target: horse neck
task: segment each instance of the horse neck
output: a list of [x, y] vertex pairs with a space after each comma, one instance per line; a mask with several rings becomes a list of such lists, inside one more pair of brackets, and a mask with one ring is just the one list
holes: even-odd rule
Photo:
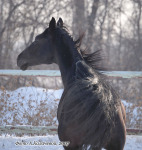
[[76, 48], [74, 43], [73, 40], [69, 39], [71, 40], [65, 40], [61, 42], [60, 41], [57, 45], [56, 52], [56, 62], [59, 66], [60, 72], [61, 70], [61, 75], [64, 87], [65, 88], [67, 88], [70, 84], [74, 82], [75, 78], [75, 72], [76, 66], [76, 62], [82, 59], [81, 55], [79, 53]]

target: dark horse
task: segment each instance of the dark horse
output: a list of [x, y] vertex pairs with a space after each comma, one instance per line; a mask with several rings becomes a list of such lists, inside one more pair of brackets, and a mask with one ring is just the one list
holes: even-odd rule
[[125, 118], [125, 110], [122, 104], [118, 95], [115, 91], [107, 82], [104, 75], [99, 71], [98, 62], [100, 59], [100, 51], [97, 51], [91, 54], [88, 54], [80, 49], [81, 42], [82, 36], [76, 41], [72, 39], [63, 23], [62, 19], [60, 18], [57, 23], [53, 17], [47, 29], [42, 33], [36, 36], [35, 41], [20, 54], [17, 59], [17, 64], [22, 70], [26, 70], [30, 66], [42, 64], [50, 64], [55, 63], [59, 65], [64, 86], [64, 91], [61, 98], [58, 109], [57, 116], [59, 122], [58, 131], [58, 136], [61, 141], [68, 141], [71, 143], [63, 149], [67, 150], [100, 150], [104, 148], [108, 150], [123, 150], [125, 142], [126, 135]]

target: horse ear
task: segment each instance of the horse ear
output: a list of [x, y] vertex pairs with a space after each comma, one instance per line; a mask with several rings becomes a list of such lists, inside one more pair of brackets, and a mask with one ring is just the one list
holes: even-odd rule
[[58, 23], [57, 21], [57, 26], [62, 27], [63, 27], [63, 22], [62, 18], [59, 18]]
[[56, 22], [54, 17], [53, 16], [49, 24], [49, 29], [52, 31], [54, 31], [56, 27]]

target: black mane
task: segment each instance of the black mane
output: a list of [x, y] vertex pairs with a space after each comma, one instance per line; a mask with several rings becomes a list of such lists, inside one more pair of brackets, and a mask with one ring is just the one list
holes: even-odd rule
[[101, 49], [99, 50], [94, 51], [96, 52], [91, 53], [87, 52], [90, 50], [86, 49], [82, 49], [81, 47], [82, 43], [82, 41], [85, 35], [84, 33], [80, 34], [79, 38], [76, 40], [75, 41], [69, 32], [66, 26], [63, 26], [62, 29], [62, 34], [69, 37], [74, 43], [75, 47], [77, 50], [79, 52], [86, 63], [87, 64], [92, 68], [97, 71], [97, 70], [99, 71], [103, 71], [107, 69], [101, 66], [101, 62], [103, 59], [102, 55], [102, 51]]

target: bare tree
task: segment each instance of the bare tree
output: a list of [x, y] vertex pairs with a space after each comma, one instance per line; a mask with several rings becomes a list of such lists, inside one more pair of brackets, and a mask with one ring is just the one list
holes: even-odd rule
[[0, 68], [2, 67], [6, 67], [5, 61], [9, 61], [10, 59], [10, 54], [9, 50], [13, 50], [12, 49], [11, 45], [14, 40], [14, 38], [12, 42], [11, 37], [11, 32], [15, 30], [15, 23], [12, 21], [13, 15], [14, 17], [16, 10], [26, 1], [24, 0], [20, 2], [19, 1], [14, 3], [13, 2], [12, 0], [8, 0], [6, 1], [1, 1], [1, 5], [0, 10], [1, 14], [0, 23]]
[[73, 18], [72, 25], [73, 35], [77, 37], [78, 35], [77, 31], [78, 32], [83, 32], [85, 29], [85, 21], [86, 23], [85, 16], [85, 0], [74, 0], [73, 3], [74, 8], [73, 13]]
[[49, 20], [55, 13], [61, 11], [59, 10], [65, 9], [67, 5], [70, 1], [65, 1], [63, 6], [59, 1], [58, 3], [59, 7], [57, 7], [57, 5], [56, 0], [51, 1], [49, 0], [32, 0], [28, 1], [24, 0], [1, 0], [0, 3], [0, 14], [1, 12], [0, 19], [0, 68], [14, 68], [16, 67], [16, 63], [17, 51], [21, 51], [24, 47], [28, 46], [33, 40], [36, 34], [43, 31], [48, 25]]

